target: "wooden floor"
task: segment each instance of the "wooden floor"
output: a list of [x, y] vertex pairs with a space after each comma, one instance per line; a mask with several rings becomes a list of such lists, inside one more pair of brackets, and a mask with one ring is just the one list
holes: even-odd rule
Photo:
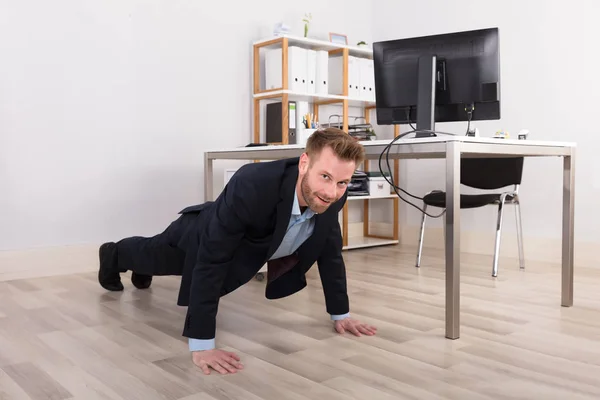
[[127, 276], [123, 293], [107, 293], [97, 285], [96, 273], [0, 282], [0, 399], [184, 399], [188, 400], [263, 399], [365, 399], [599, 399], [600, 391], [600, 269], [576, 268], [574, 308], [560, 308], [560, 272], [558, 266], [528, 262], [526, 271], [519, 271], [516, 260], [501, 259], [499, 278], [492, 279], [490, 257], [463, 255], [461, 338], [454, 341], [444, 339], [444, 283], [443, 260], [439, 251], [426, 250], [420, 271], [414, 268], [414, 249], [394, 246], [346, 252], [352, 315], [378, 327], [378, 336], [358, 338], [335, 333], [326, 313], [316, 266], [310, 273], [309, 287], [297, 295], [273, 302], [264, 298], [264, 282], [253, 281], [221, 300], [218, 322], [218, 346], [238, 352], [246, 368], [236, 375], [202, 374], [191, 362], [186, 340], [181, 334], [185, 309], [175, 306], [179, 279], [170, 277], [157, 278], [149, 291], [134, 290]]

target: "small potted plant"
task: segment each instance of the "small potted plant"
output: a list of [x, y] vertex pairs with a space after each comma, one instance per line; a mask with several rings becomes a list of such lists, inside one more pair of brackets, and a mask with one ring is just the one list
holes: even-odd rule
[[304, 23], [304, 37], [308, 37], [308, 33], [310, 21], [312, 20], [312, 14], [310, 13], [306, 13], [304, 18], [302, 20]]
[[373, 128], [371, 127], [366, 129], [366, 139], [369, 140], [376, 140], [376, 138], [377, 138]]

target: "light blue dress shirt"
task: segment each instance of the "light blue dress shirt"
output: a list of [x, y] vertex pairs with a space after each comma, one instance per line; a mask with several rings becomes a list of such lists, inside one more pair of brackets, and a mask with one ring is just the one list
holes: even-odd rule
[[[312, 235], [314, 228], [314, 221], [313, 217], [315, 214], [309, 207], [302, 213], [300, 209], [298, 198], [296, 191], [295, 192], [291, 216], [285, 235], [280, 245], [270, 259], [277, 259], [292, 254]], [[197, 339], [189, 338], [189, 347], [190, 351], [210, 350], [215, 348], [215, 339]], [[331, 315], [331, 320], [339, 320], [349, 317], [349, 313], [339, 315]]]

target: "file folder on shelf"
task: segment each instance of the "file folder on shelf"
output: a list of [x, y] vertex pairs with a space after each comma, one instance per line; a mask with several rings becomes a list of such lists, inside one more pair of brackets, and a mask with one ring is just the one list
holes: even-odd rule
[[375, 101], [374, 73], [374, 69], [373, 60], [369, 59], [360, 59], [360, 93], [359, 97], [364, 100], [369, 101]]
[[329, 53], [324, 50], [320, 50], [316, 52], [316, 88], [315, 92], [318, 94], [329, 94], [329, 69], [328, 71]]
[[361, 59], [357, 57], [353, 56], [348, 56], [348, 80], [349, 86], [348, 97], [355, 99], [360, 99], [360, 77], [361, 73], [360, 69], [361, 63]]
[[[361, 82], [361, 69], [362, 59], [354, 56], [348, 56], [348, 97], [352, 99], [361, 99], [361, 92], [360, 88]], [[329, 58], [329, 63], [328, 72], [329, 70], [330, 93], [338, 95], [343, 95], [343, 57], [339, 56]]]
[[265, 90], [270, 90], [280, 88], [282, 87], [282, 48], [276, 48], [274, 49], [267, 49], [265, 52]]
[[308, 49], [306, 51], [306, 84], [307, 88], [306, 92], [310, 94], [316, 94], [316, 83], [317, 55], [317, 51]]
[[328, 59], [328, 65], [329, 89], [329, 93], [336, 95], [343, 95], [344, 91], [343, 84], [343, 56], [334, 56]]
[[[283, 111], [281, 102], [275, 102], [266, 105], [266, 143], [285, 143], [282, 130], [282, 123]], [[296, 144], [297, 138], [297, 108], [295, 100], [288, 102], [288, 123], [287, 144]]]
[[[300, 93], [307, 93], [308, 89], [307, 80], [308, 67], [307, 62], [307, 50], [296, 46], [288, 46], [288, 90]], [[274, 49], [268, 49], [265, 54], [265, 89], [268, 90], [282, 88], [282, 48], [276, 48]]]
[[298, 93], [307, 93], [307, 50], [296, 46], [288, 46], [288, 89]]
[[288, 144], [297, 144], [297, 123], [296, 102], [291, 100], [288, 104]]

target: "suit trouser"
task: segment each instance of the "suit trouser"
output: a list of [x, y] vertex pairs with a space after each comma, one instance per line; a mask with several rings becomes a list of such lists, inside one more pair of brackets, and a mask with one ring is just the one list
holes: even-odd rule
[[189, 213], [182, 215], [174, 221], [161, 233], [151, 237], [147, 237], [137, 236], [125, 238], [117, 242], [117, 267], [122, 272], [131, 271], [143, 275], [157, 276], [174, 275], [182, 276], [186, 254], [184, 250], [178, 247], [183, 235], [187, 232], [191, 225], [196, 221], [197, 213]]

